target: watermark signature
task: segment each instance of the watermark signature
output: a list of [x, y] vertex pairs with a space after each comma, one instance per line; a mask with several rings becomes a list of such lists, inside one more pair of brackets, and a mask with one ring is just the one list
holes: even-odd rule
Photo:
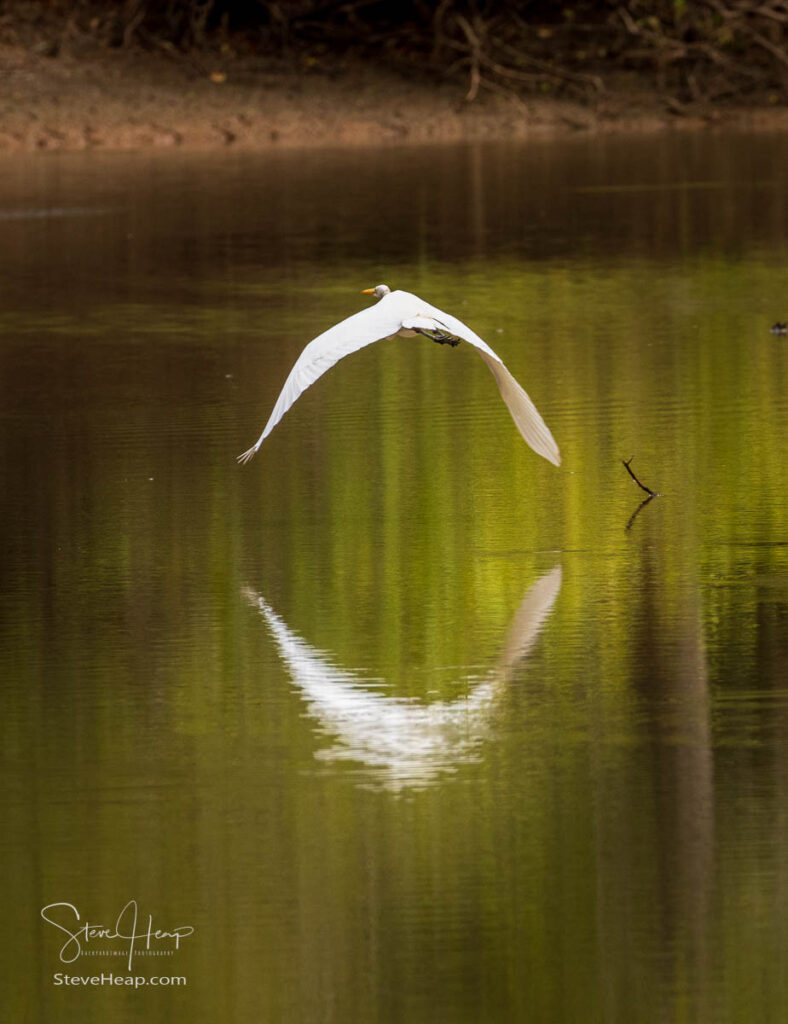
[[[74, 963], [81, 955], [125, 955], [131, 971], [133, 958], [142, 955], [169, 955], [180, 949], [181, 941], [194, 933], [194, 926], [184, 925], [173, 928], [154, 928], [152, 915], [147, 914], [147, 922], [141, 919], [136, 899], [130, 899], [121, 910], [113, 924], [109, 925], [94, 923], [82, 918], [75, 905], [68, 902], [57, 902], [46, 905], [40, 912], [42, 918], [67, 936], [58, 954], [61, 962], [67, 964]], [[106, 942], [114, 944], [114, 949], [106, 949]]]
[[147, 986], [158, 987], [174, 987], [187, 985], [187, 980], [185, 976], [154, 976], [148, 977], [141, 975], [120, 975], [111, 973], [91, 976], [77, 976], [60, 972], [53, 974], [53, 985], [58, 986], [122, 986], [138, 988]]

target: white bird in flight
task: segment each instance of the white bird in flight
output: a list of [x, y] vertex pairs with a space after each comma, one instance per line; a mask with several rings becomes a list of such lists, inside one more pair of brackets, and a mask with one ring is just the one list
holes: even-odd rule
[[309, 342], [300, 355], [287, 378], [262, 434], [253, 446], [237, 458], [239, 462], [246, 463], [255, 455], [262, 443], [301, 394], [340, 359], [374, 342], [396, 336], [411, 337], [421, 334], [440, 344], [457, 345], [462, 339], [474, 346], [492, 372], [504, 400], [522, 437], [531, 448], [556, 466], [561, 462], [559, 449], [552, 435], [532, 401], [493, 350], [463, 322], [407, 292], [391, 290], [382, 284], [362, 291], [379, 299], [375, 305], [350, 316]]

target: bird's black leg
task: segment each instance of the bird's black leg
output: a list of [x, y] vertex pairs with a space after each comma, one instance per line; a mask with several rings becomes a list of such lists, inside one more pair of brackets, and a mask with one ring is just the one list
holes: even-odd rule
[[421, 334], [440, 344], [448, 344], [453, 347], [459, 346], [460, 339], [446, 331], [438, 329], [431, 329], [415, 328], [416, 332]]

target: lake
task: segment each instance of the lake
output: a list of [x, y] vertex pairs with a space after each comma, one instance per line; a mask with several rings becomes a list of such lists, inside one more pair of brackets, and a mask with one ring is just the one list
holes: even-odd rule
[[[788, 1021], [788, 340], [769, 331], [788, 316], [788, 136], [699, 133], [485, 145], [206, 155], [142, 154], [4, 156], [0, 181], [0, 387], [2, 391], [2, 860], [7, 887], [0, 952], [2, 1020], [25, 1022], [267, 1022], [717, 1024]], [[463, 319], [498, 352], [537, 404], [563, 452], [559, 470], [526, 448], [475, 351], [416, 339], [385, 340], [342, 361], [301, 396], [248, 466], [235, 460], [258, 437], [291, 366], [307, 340], [370, 302], [360, 291], [381, 282], [413, 292]], [[621, 462], [660, 496], [647, 502]], [[109, 975], [121, 982], [63, 981]]]

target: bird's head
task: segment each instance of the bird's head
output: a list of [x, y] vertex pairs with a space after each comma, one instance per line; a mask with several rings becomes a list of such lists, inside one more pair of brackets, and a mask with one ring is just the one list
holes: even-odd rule
[[363, 290], [361, 294], [374, 295], [376, 299], [380, 299], [389, 294], [390, 294], [390, 290], [388, 286], [384, 284], [380, 284], [375, 287]]

